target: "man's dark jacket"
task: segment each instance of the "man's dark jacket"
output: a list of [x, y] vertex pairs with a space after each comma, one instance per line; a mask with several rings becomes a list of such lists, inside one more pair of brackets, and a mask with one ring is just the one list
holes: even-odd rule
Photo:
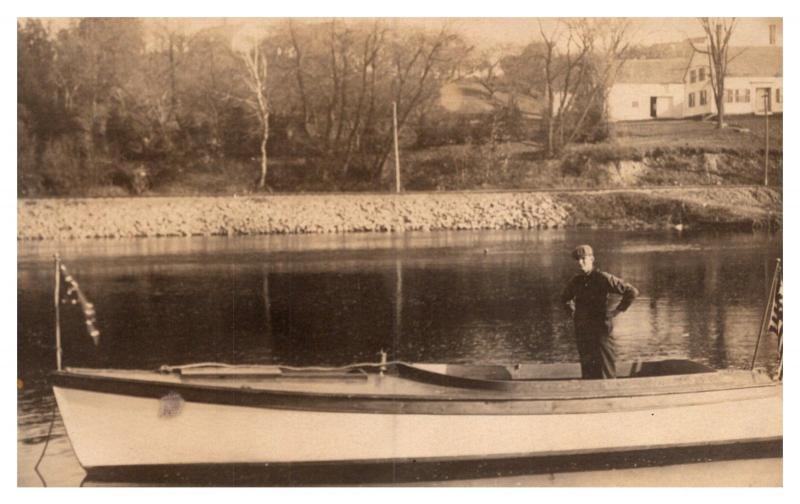
[[608, 304], [608, 294], [620, 294], [622, 299], [615, 309], [625, 311], [639, 294], [637, 289], [623, 280], [612, 275], [598, 270], [593, 270], [588, 273], [579, 273], [570, 280], [561, 296], [561, 301], [567, 310], [572, 314], [584, 378], [612, 378], [616, 376], [615, 366], [616, 352], [612, 334], [613, 324]]

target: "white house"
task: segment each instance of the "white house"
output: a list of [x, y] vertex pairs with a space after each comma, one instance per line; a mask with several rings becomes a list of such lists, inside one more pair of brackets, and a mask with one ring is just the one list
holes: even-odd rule
[[[782, 112], [783, 104], [782, 61], [782, 47], [774, 46], [762, 47], [733, 47], [729, 49], [729, 61], [725, 81], [725, 113], [733, 115], [758, 113], [763, 114], [765, 110], [772, 113]], [[708, 54], [694, 53], [689, 62], [687, 73], [685, 77], [687, 110], [685, 117], [709, 114], [716, 114], [717, 109], [711, 84]]]
[[[627, 60], [622, 65], [609, 94], [609, 117], [613, 121], [692, 117], [716, 113], [708, 55], [696, 52], [688, 58]], [[742, 114], [763, 113], [765, 108], [771, 113], [782, 112], [783, 100], [782, 69], [782, 47], [778, 46], [748, 47], [733, 47], [729, 49], [730, 60], [725, 81], [725, 114]]]

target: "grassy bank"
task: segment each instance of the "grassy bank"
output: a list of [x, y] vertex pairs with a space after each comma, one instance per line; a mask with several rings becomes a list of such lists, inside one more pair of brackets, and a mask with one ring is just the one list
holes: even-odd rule
[[[508, 189], [579, 188], [594, 189], [657, 186], [708, 185], [713, 186], [759, 184], [764, 183], [764, 118], [755, 116], [738, 116], [729, 119], [727, 128], [719, 130], [713, 122], [692, 120], [626, 122], [614, 124], [611, 140], [599, 143], [572, 145], [556, 159], [545, 159], [541, 146], [533, 142], [501, 143], [494, 145], [453, 145], [407, 152], [404, 158], [405, 187], [417, 190], [444, 190], [482, 188]], [[782, 183], [782, 117], [773, 117], [770, 121], [770, 143], [768, 174], [770, 186], [780, 187]]]
[[[408, 147], [401, 152], [401, 180], [404, 188], [413, 191], [438, 191], [483, 189], [526, 190], [549, 189], [597, 189], [700, 185], [712, 186], [764, 184], [764, 118], [755, 116], [739, 116], [728, 119], [728, 127], [719, 131], [713, 121], [684, 120], [627, 122], [615, 124], [612, 140], [600, 143], [571, 145], [559, 158], [545, 159], [541, 145], [535, 142], [466, 143], [422, 148]], [[253, 181], [257, 168], [244, 164], [215, 173], [208, 171], [174, 180], [153, 190], [157, 195], [253, 195]], [[394, 187], [393, 166], [387, 167], [382, 180], [374, 187], [362, 184], [336, 186], [325, 180], [313, 166], [297, 160], [276, 159], [272, 164], [269, 182], [275, 192], [324, 192], [340, 190], [387, 190]], [[771, 187], [782, 186], [782, 118], [778, 116], [770, 119], [770, 147], [768, 176]]]
[[[713, 121], [683, 120], [640, 121], [613, 124], [611, 139], [604, 142], [571, 145], [556, 159], [546, 159], [541, 145], [532, 140], [523, 142], [474, 140], [467, 136], [442, 145], [422, 146], [410, 139], [401, 148], [401, 178], [403, 187], [410, 191], [436, 191], [490, 189], [506, 190], [635, 188], [652, 186], [729, 185], [764, 184], [764, 118], [756, 116], [734, 116], [728, 118], [728, 128], [717, 130]], [[20, 196], [125, 197], [136, 194], [148, 196], [242, 196], [259, 194], [255, 187], [259, 172], [259, 159], [204, 159], [194, 161], [147, 163], [132, 162], [106, 166], [91, 173], [82, 173], [82, 182], [58, 188], [48, 188], [20, 171]], [[394, 189], [394, 163], [390, 157], [379, 180], [358, 179], [344, 180], [333, 178], [312, 158], [272, 156], [267, 181], [273, 193], [296, 194], [307, 192], [388, 191]], [[782, 117], [770, 117], [769, 183], [775, 188], [782, 185]], [[147, 174], [141, 184], [135, 184], [130, 175], [144, 169]], [[525, 138], [536, 138], [533, 129]], [[69, 175], [58, 174], [66, 181]]]
[[572, 207], [570, 225], [615, 228], [660, 227], [673, 227], [703, 229], [751, 230], [758, 229], [779, 229], [782, 225], [782, 197], [779, 191], [763, 188], [711, 188], [689, 190], [673, 189], [614, 191], [578, 193], [563, 193], [559, 199]]

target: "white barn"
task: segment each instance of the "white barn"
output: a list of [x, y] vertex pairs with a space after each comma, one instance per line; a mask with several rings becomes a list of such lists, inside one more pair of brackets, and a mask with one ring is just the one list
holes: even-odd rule
[[689, 62], [684, 58], [675, 58], [671, 59], [658, 59], [628, 60], [623, 62], [609, 93], [609, 117], [613, 120], [640, 120], [662, 118], [679, 118], [684, 116], [684, 106], [685, 92], [683, 78]]

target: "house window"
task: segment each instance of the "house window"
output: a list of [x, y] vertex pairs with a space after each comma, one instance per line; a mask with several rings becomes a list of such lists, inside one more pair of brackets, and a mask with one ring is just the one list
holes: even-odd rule
[[704, 81], [705, 79], [705, 67], [701, 67], [698, 71], [698, 81]]
[[707, 91], [705, 90], [701, 90], [699, 96], [700, 101], [700, 105], [702, 106], [707, 104]]
[[695, 70], [691, 70], [690, 73], [690, 82], [692, 83], [696, 82], [696, 72]]
[[749, 88], [744, 90], [744, 100], [742, 100], [746, 103], [749, 103], [750, 101], [750, 90]]
[[781, 92], [781, 88], [776, 88], [775, 93], [776, 93], [776, 97], [775, 99], [776, 103], [781, 103], [782, 99]]
[[633, 101], [632, 104], [632, 108], [638, 108], [639, 106], [639, 102], [637, 101]]
[[695, 94], [693, 93], [689, 93], [688, 100], [689, 98], [689, 107], [694, 107], [695, 105]]
[[733, 103], [734, 99], [733, 90], [729, 89], [727, 89], [726, 92], [726, 103]]

